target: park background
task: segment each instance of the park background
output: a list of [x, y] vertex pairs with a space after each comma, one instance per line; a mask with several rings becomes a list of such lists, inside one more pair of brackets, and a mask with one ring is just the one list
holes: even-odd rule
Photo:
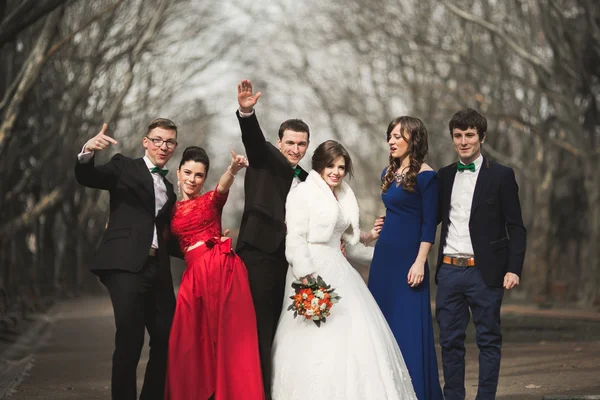
[[[178, 123], [180, 144], [169, 165], [172, 183], [181, 152], [188, 145], [206, 146], [213, 162], [207, 185], [214, 185], [228, 161], [230, 149], [243, 152], [236, 116], [236, 83], [245, 78], [253, 80], [255, 90], [263, 93], [256, 111], [267, 138], [275, 143], [278, 124], [291, 117], [303, 118], [311, 128], [311, 145], [301, 165], [309, 169], [312, 150], [325, 139], [337, 139], [348, 148], [356, 164], [356, 178], [349, 182], [359, 197], [363, 227], [384, 211], [380, 198], [379, 175], [389, 160], [385, 133], [389, 120], [404, 113], [421, 118], [428, 128], [430, 149], [427, 162], [436, 169], [456, 160], [446, 124], [453, 113], [463, 107], [474, 107], [488, 118], [488, 135], [482, 151], [490, 158], [515, 169], [528, 239], [522, 286], [508, 295], [541, 303], [560, 301], [596, 308], [600, 300], [600, 9], [593, 1], [508, 1], [351, 0], [340, 2], [274, 0], [270, 1], [78, 0], [10, 1], [0, 2], [0, 172], [0, 309], [4, 313], [15, 307], [36, 307], [47, 298], [75, 295], [98, 285], [87, 269], [108, 217], [108, 194], [78, 186], [73, 178], [74, 157], [105, 121], [118, 144], [98, 156], [100, 163], [117, 152], [132, 156], [143, 156], [141, 141], [150, 120], [161, 115]], [[224, 225], [236, 232], [243, 207], [242, 179], [237, 179], [224, 214]]]
[[[205, 146], [212, 160], [207, 188], [215, 185], [233, 150], [243, 152], [237, 118], [236, 83], [251, 78], [255, 89], [263, 94], [255, 110], [267, 139], [275, 144], [278, 125], [287, 118], [303, 118], [311, 128], [311, 145], [301, 165], [310, 169], [310, 156], [318, 144], [330, 138], [342, 142], [352, 155], [357, 171], [350, 183], [358, 197], [365, 230], [384, 209], [380, 199], [380, 172], [388, 164], [387, 123], [399, 114], [422, 118], [429, 130], [429, 163], [435, 170], [456, 160], [447, 126], [450, 118], [459, 108], [472, 107], [488, 117], [488, 129], [483, 154], [515, 170], [528, 237], [527, 250], [521, 285], [505, 295], [503, 323], [506, 344], [498, 398], [521, 400], [554, 393], [599, 394], [600, 316], [600, 6], [593, 0], [211, 0], [3, 0], [0, 9], [0, 399], [32, 366], [35, 353], [39, 364], [20, 392], [23, 398], [65, 398], [65, 386], [74, 398], [107, 397], [113, 327], [109, 303], [102, 287], [88, 268], [108, 220], [108, 193], [79, 186], [74, 179], [75, 156], [105, 121], [118, 144], [97, 156], [99, 164], [118, 152], [134, 157], [143, 156], [141, 142], [149, 122], [156, 117], [171, 118], [179, 127], [179, 146], [168, 166], [170, 182], [176, 183], [175, 169], [185, 146]], [[222, 222], [236, 236], [243, 206], [243, 171], [232, 188]], [[468, 333], [467, 393], [475, 393], [477, 356], [472, 327]], [[172, 266], [176, 284], [185, 266], [177, 260]], [[54, 366], [67, 364], [61, 375]]]
[[[108, 194], [77, 185], [73, 171], [75, 156], [105, 121], [119, 144], [98, 155], [98, 163], [118, 152], [134, 157], [144, 155], [141, 142], [150, 119], [167, 116], [179, 125], [179, 146], [168, 166], [170, 182], [176, 183], [175, 169], [185, 146], [202, 145], [212, 158], [207, 188], [213, 186], [228, 163], [230, 151], [243, 152], [237, 120], [236, 84], [242, 79], [252, 79], [255, 90], [263, 93], [255, 112], [268, 139], [275, 144], [278, 125], [286, 118], [303, 118], [311, 128], [311, 145], [301, 165], [310, 169], [310, 155], [319, 143], [330, 138], [342, 142], [352, 155], [357, 171], [350, 183], [358, 197], [365, 229], [384, 209], [380, 199], [380, 173], [389, 160], [385, 132], [391, 118], [408, 114], [424, 120], [429, 132], [429, 163], [435, 170], [456, 160], [447, 127], [450, 116], [461, 107], [474, 107], [488, 118], [488, 132], [483, 154], [515, 170], [529, 240], [521, 285], [507, 294], [505, 304], [525, 304], [542, 309], [566, 308], [598, 313], [600, 306], [600, 8], [594, 0], [269, 0], [241, 1], [229, 0], [0, 0], [0, 307], [0, 331], [9, 333], [31, 314], [45, 311], [58, 301], [104, 291], [88, 268], [108, 219]], [[243, 206], [243, 178], [239, 177], [232, 188], [222, 221], [235, 238]], [[184, 266], [174, 262], [174, 277], [177, 282]]]

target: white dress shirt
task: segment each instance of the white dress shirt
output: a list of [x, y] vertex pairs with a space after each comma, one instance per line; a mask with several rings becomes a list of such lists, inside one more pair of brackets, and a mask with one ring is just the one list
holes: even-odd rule
[[[158, 173], [151, 173], [153, 181], [155, 205], [155, 217], [166, 203], [168, 199], [167, 190], [162, 176]], [[77, 156], [79, 163], [86, 163], [90, 162], [95, 152], [85, 152], [85, 144], [81, 151]], [[153, 231], [152, 248], [158, 249], [158, 242], [156, 225], [154, 225]], [[142, 158], [149, 170], [155, 167], [146, 155]]]
[[[158, 213], [166, 203], [168, 199], [167, 191], [166, 186], [164, 182], [164, 178], [158, 173], [151, 173], [153, 180], [154, 191], [155, 207], [155, 217]], [[154, 228], [152, 246], [154, 248], [158, 248], [157, 232], [156, 225], [154, 225]], [[149, 170], [155, 167], [146, 155], [143, 159], [147, 166]]]
[[299, 177], [295, 176], [294, 177], [290, 187], [290, 191], [296, 187], [301, 181]]
[[475, 172], [467, 170], [456, 173], [451, 195], [451, 204], [450, 204], [448, 233], [445, 246], [443, 250], [444, 255], [467, 257], [472, 257], [474, 253], [470, 236], [469, 223], [474, 191], [478, 176], [483, 160], [482, 154], [474, 161], [475, 167]]

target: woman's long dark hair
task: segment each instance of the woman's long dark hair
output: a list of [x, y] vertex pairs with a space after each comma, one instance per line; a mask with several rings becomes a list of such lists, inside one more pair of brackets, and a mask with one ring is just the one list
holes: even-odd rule
[[[402, 116], [396, 118], [390, 122], [387, 131], [387, 140], [389, 143], [391, 132], [400, 124], [400, 133], [404, 139], [408, 144], [409, 167], [401, 184], [404, 189], [410, 192], [414, 192], [417, 182], [417, 177], [428, 151], [428, 146], [427, 131], [423, 122], [418, 118], [407, 116]], [[395, 179], [394, 173], [400, 168], [400, 158], [395, 158], [390, 155], [389, 162], [386, 172], [382, 179], [382, 190], [385, 194]]]

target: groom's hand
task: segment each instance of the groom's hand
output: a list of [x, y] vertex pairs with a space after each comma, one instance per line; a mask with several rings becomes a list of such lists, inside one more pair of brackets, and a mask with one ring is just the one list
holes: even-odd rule
[[517, 275], [513, 273], [509, 272], [505, 274], [504, 280], [503, 287], [508, 290], [509, 290], [519, 285], [520, 281], [520, 279], [518, 275]]
[[118, 141], [106, 135], [107, 125], [108, 124], [104, 123], [100, 132], [95, 136], [86, 142], [84, 152], [101, 151], [108, 147], [112, 144], [116, 145]]
[[242, 80], [238, 86], [238, 96], [239, 110], [244, 113], [251, 113], [258, 100], [262, 93], [260, 92], [253, 94], [252, 84], [250, 80]]

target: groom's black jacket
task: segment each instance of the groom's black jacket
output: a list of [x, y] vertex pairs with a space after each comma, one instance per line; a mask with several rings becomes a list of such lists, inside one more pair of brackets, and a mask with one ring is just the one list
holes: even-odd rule
[[[287, 160], [275, 146], [267, 142], [261, 130], [255, 113], [243, 119], [237, 112], [242, 134], [242, 139], [249, 162], [244, 182], [245, 204], [237, 245], [237, 252], [247, 244], [265, 253], [273, 253], [283, 245], [286, 233], [285, 218], [285, 206], [287, 195], [290, 189], [294, 175], [294, 171]], [[304, 181], [307, 175], [306, 171], [301, 170], [299, 178]]]
[[[481, 272], [484, 282], [491, 287], [502, 287], [505, 274], [511, 272], [521, 276], [526, 246], [526, 231], [523, 224], [516, 180], [512, 169], [490, 161], [485, 156], [477, 179], [472, 201], [469, 225], [469, 230], [474, 253], [475, 263]], [[452, 191], [458, 164], [454, 163], [439, 170], [440, 186], [438, 221], [442, 223], [436, 277], [442, 262], [443, 252], [448, 234], [449, 218]]]
[[95, 273], [104, 270], [119, 270], [138, 272], [145, 265], [152, 242], [154, 224], [156, 224], [159, 247], [160, 266], [169, 268], [169, 258], [164, 233], [170, 222], [170, 211], [176, 200], [172, 184], [168, 180], [164, 179], [167, 190], [168, 201], [155, 217], [155, 203], [153, 179], [143, 158], [132, 159], [117, 153], [107, 164], [95, 166], [93, 157], [89, 163], [76, 163], [75, 175], [78, 182], [87, 187], [108, 190], [110, 194], [110, 210], [109, 221], [97, 251], [94, 263], [90, 265], [90, 270]]

